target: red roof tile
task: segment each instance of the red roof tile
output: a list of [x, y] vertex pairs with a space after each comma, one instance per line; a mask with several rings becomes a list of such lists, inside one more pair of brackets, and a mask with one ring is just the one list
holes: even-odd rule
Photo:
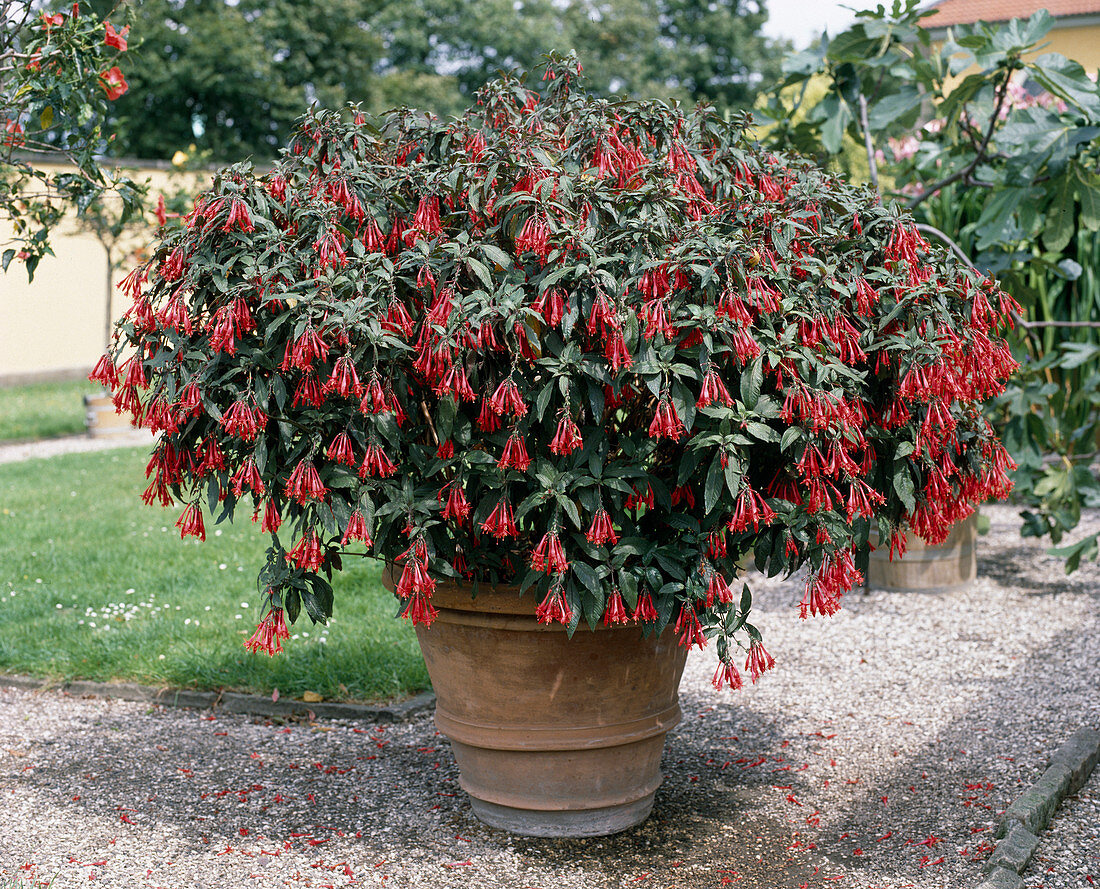
[[942, 0], [934, 5], [937, 14], [925, 18], [922, 23], [925, 27], [936, 28], [979, 21], [998, 22], [1014, 18], [1026, 18], [1041, 8], [1045, 8], [1055, 17], [1094, 14], [1100, 14], [1100, 0], [1047, 0], [1043, 2], [1028, 2], [1024, 0]]

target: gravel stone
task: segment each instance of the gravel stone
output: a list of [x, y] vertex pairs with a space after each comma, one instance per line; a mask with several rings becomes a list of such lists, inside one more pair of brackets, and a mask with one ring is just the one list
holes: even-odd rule
[[[749, 576], [757, 624], [778, 666], [753, 686], [732, 694], [712, 690], [713, 654], [692, 653], [680, 692], [685, 721], [669, 737], [654, 814], [644, 825], [616, 836], [575, 841], [522, 839], [488, 828], [473, 818], [447, 744], [426, 714], [401, 724], [269, 719], [43, 691], [0, 688], [0, 797], [6, 822], [0, 837], [0, 877], [53, 881], [55, 889], [96, 884], [115, 887], [349, 886], [604, 889], [631, 887], [854, 887], [864, 889], [977, 886], [994, 845], [993, 827], [1012, 801], [1041, 777], [1052, 754], [1081, 726], [1100, 729], [1100, 567], [1091, 563], [1069, 577], [1038, 541], [1021, 539], [1013, 509], [992, 507], [992, 533], [979, 539], [979, 579], [970, 589], [944, 594], [852, 593], [832, 619], [799, 620], [800, 581]], [[1029, 889], [1081, 889], [1100, 880], [1100, 788], [1096, 774], [1056, 812], [1024, 877]], [[1080, 535], [1100, 529], [1100, 513], [1088, 513]]]

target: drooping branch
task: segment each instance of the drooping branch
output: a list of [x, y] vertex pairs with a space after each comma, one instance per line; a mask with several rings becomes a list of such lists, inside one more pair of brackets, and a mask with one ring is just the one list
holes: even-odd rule
[[869, 128], [868, 101], [861, 91], [859, 97], [860, 119], [864, 137], [864, 143], [869, 165], [869, 173], [872, 186], [876, 192], [879, 191], [879, 182], [876, 158]]
[[[1028, 321], [1013, 310], [1012, 315], [1015, 323], [1024, 329], [1051, 328], [1093, 328], [1100, 329], [1100, 322], [1042, 321]], [[977, 271], [982, 271], [969, 257], [958, 244], [940, 229], [925, 223], [915, 223], [915, 228], [935, 237], [951, 249], [953, 253], [971, 268]]]
[[925, 200], [956, 181], [968, 181], [971, 174], [986, 157], [986, 153], [1000, 117], [1000, 113], [1006, 100], [1012, 72], [1008, 72], [996, 88], [996, 99], [985, 134], [972, 159], [964, 167], [922, 190], [908, 202], [907, 209], [912, 210]]

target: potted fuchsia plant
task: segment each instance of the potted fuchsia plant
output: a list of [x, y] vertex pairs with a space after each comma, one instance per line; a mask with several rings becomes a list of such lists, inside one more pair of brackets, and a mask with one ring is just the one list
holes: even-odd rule
[[543, 99], [514, 78], [488, 85], [465, 117], [447, 122], [403, 110], [378, 131], [356, 114], [308, 115], [273, 171], [258, 177], [245, 165], [224, 170], [185, 221], [125, 283], [134, 302], [93, 377], [114, 388], [116, 405], [160, 435], [149, 468], [148, 503], [182, 502], [181, 534], [204, 537], [204, 513], [250, 516], [273, 541], [259, 580], [267, 613], [247, 647], [274, 655], [302, 608], [316, 622], [332, 614], [331, 574], [351, 552], [383, 558], [402, 615], [416, 624], [438, 697], [437, 722], [450, 737], [477, 814], [491, 823], [534, 834], [606, 834], [642, 820], [652, 804], [664, 735], [679, 718], [676, 689], [687, 648], [709, 646], [717, 653], [716, 686], [740, 687], [742, 667], [753, 681], [773, 663], [750, 619], [751, 592], [732, 589], [739, 564], [751, 557], [771, 574], [806, 568], [802, 615], [832, 614], [866, 565], [870, 532], [896, 542], [906, 528], [936, 542], [980, 500], [1007, 495], [1009, 460], [978, 409], [1014, 366], [999, 332], [1011, 302], [997, 287], [922, 240], [905, 216], [803, 161], [763, 153], [745, 141], [740, 124], [658, 103], [611, 103], [576, 91], [576, 66], [555, 59]]

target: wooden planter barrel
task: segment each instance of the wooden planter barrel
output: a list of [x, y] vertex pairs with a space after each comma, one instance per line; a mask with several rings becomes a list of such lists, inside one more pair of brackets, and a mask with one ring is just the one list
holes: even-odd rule
[[880, 545], [873, 539], [876, 549], [869, 555], [868, 588], [886, 591], [907, 591], [940, 592], [964, 589], [974, 581], [977, 573], [976, 556], [977, 518], [976, 514], [956, 524], [945, 542], [936, 546], [929, 546], [914, 535], [907, 535], [907, 550], [903, 557], [889, 560], [889, 545]]
[[[532, 594], [521, 597], [516, 587], [480, 588], [475, 599], [469, 587], [439, 583], [431, 601], [439, 615], [430, 627], [415, 628], [437, 699], [435, 722], [450, 740], [460, 772], [460, 781], [478, 818], [495, 827], [528, 836], [561, 837], [599, 836], [622, 831], [643, 821], [650, 813], [662, 775], [659, 767], [667, 732], [681, 720], [677, 691], [687, 655], [671, 631], [645, 639], [637, 626], [589, 629], [583, 623], [570, 640], [562, 626], [538, 624]], [[395, 578], [387, 568], [383, 581], [392, 591]]]
[[117, 414], [110, 394], [84, 395], [85, 419], [85, 427], [89, 436], [97, 438], [128, 434], [134, 431], [129, 414]]

